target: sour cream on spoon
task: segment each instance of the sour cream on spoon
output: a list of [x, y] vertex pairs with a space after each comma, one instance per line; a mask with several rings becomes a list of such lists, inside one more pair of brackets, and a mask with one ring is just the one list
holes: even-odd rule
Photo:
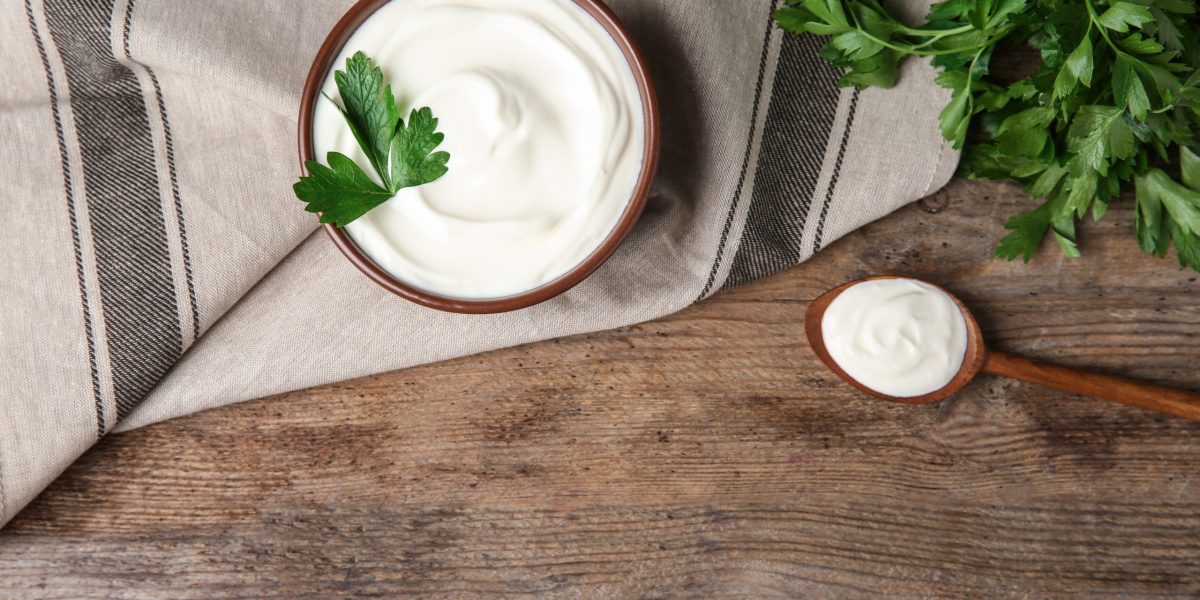
[[[450, 152], [449, 173], [431, 184], [408, 189], [345, 228], [353, 240], [377, 265], [407, 284], [441, 295], [469, 299], [505, 297], [534, 289], [566, 273], [593, 253], [617, 224], [636, 187], [643, 161], [644, 118], [637, 83], [622, 51], [596, 20], [570, 0], [393, 0], [374, 13], [348, 41], [335, 65], [360, 49], [376, 60], [403, 107], [431, 107], [446, 138], [440, 149]], [[313, 141], [318, 157], [336, 150], [369, 165], [338, 111], [326, 101], [319, 101], [314, 114]], [[337, 99], [337, 88], [330, 74], [324, 92]]]
[[845, 373], [863, 385], [882, 394], [904, 398], [916, 397], [942, 389], [960, 372], [967, 349], [967, 324], [958, 306], [950, 296], [936, 287], [916, 280], [895, 278], [863, 281], [843, 290], [826, 308], [821, 324], [824, 344], [830, 356]]

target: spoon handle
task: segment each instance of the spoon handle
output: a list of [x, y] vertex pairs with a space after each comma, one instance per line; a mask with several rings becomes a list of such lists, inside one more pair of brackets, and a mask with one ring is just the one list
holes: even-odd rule
[[1200, 422], [1200, 393], [1162, 386], [1136, 380], [1071, 368], [989, 350], [982, 370], [987, 373], [1040, 384], [1066, 391], [1081, 394]]

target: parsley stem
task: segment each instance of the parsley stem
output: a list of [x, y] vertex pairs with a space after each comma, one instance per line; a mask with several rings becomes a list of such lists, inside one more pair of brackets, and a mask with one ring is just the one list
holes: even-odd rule
[[[1141, 62], [1145, 62], [1141, 58], [1133, 56], [1125, 52], [1114, 43], [1106, 29], [1098, 20], [1098, 16], [1094, 7], [1093, 0], [1085, 0], [1085, 4], [1089, 15], [1089, 30], [1087, 35], [1090, 35], [1090, 30], [1095, 27], [1111, 49], [1116, 57], [1124, 57], [1130, 60]], [[1173, 109], [1176, 105], [1177, 99], [1167, 103], [1164, 98], [1164, 104], [1158, 109], [1148, 111], [1155, 114], [1160, 114]]]
[[967, 113], [969, 119], [974, 113], [975, 96], [972, 92], [975, 79], [975, 75], [977, 63], [987, 47], [983, 46], [977, 51], [972, 59], [967, 71], [967, 77], [966, 88], [964, 91], [968, 97], [968, 104]]
[[917, 29], [901, 25], [897, 28], [905, 34], [921, 37], [931, 37], [938, 38], [970, 32], [975, 29], [973, 25], [966, 25], [950, 29]]
[[1088, 35], [1090, 35], [1090, 31], [1094, 26], [1099, 32], [1101, 36], [1115, 53], [1121, 55], [1126, 54], [1116, 46], [1103, 25], [1098, 22], [1098, 15], [1096, 11], [1092, 0], [1085, 0], [1085, 4], [1089, 17], [1089, 28]]
[[[878, 0], [866, 0], [863, 4], [873, 11], [887, 18], [896, 29], [908, 35], [919, 37], [933, 37], [937, 39], [944, 37], [969, 32], [976, 28], [971, 24], [949, 29], [927, 29], [910, 27], [893, 17]], [[855, 20], [857, 25], [858, 16], [853, 9], [852, 2], [843, 3], [845, 12], [851, 15]], [[922, 46], [931, 42], [925, 42]]]
[[958, 31], [964, 28], [961, 27], [954, 30], [946, 30], [946, 33], [930, 36], [928, 40], [919, 44], [914, 45], [910, 48], [914, 50], [920, 49], [935, 43], [944, 38], [950, 36], [968, 32], [973, 29], [971, 26], [967, 26], [966, 31]]
[[[930, 38], [918, 44], [898, 45], [874, 36], [863, 28], [855, 11], [847, 10], [854, 23], [855, 28], [865, 37], [890, 49], [908, 54], [926, 56], [935, 56], [952, 54], [974, 50], [979, 46], [974, 46], [932, 51], [926, 51], [922, 49], [944, 38], [969, 32], [975, 30], [974, 26], [969, 24], [949, 29], [922, 29], [909, 27], [893, 19], [898, 30], [910, 36]], [[875, 1], [874, 8], [886, 16], [888, 12]], [[1002, 31], [1000, 37], [1004, 36], [1008, 32]]]
[[995, 40], [1002, 38], [1013, 29], [1010, 26], [1000, 31], [993, 40], [981, 45], [977, 45], [938, 50], [921, 50], [927, 44], [913, 45], [898, 45], [876, 37], [856, 24], [856, 28], [861, 35], [887, 48], [908, 54], [922, 56], [937, 56], [955, 54], [982, 49], [994, 44]]

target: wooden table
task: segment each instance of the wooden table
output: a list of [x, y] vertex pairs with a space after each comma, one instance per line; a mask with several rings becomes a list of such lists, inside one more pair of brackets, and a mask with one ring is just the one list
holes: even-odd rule
[[89, 597], [172, 598], [546, 595], [560, 597], [749, 597], [1011, 596], [1200, 594], [1200, 425], [987, 376], [940, 406], [905, 407], [866, 399], [819, 366], [802, 338], [801, 318], [808, 301], [829, 286], [872, 273], [907, 273], [943, 283], [976, 307], [988, 338], [1000, 349], [1182, 386], [1200, 387], [1200, 297], [1196, 274], [1138, 252], [1126, 203], [1082, 230], [1083, 260], [1065, 261], [1050, 247], [1029, 266], [990, 258], [1004, 218], [1029, 205], [1014, 186], [956, 181], [946, 190], [840, 241], [809, 263], [650, 324], [522, 347], [244, 404], [109, 438], [88, 454], [0, 534], [0, 597]]

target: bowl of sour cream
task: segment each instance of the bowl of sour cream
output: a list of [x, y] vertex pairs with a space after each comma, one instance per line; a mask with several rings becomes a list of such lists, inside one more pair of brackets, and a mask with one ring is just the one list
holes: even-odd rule
[[451, 155], [448, 174], [430, 184], [407, 189], [344, 228], [324, 225], [331, 239], [350, 261], [377, 284], [406, 299], [439, 310], [468, 313], [495, 313], [525, 308], [557, 296], [581, 282], [611, 256], [633, 228], [646, 203], [658, 158], [659, 124], [655, 94], [643, 57], [627, 30], [600, 0], [361, 0], [339, 21], [318, 52], [303, 90], [298, 126], [301, 163], [338, 151], [365, 165], [366, 160], [336, 107], [321, 96], [338, 94], [332, 73], [358, 50], [376, 59], [406, 115], [409, 107], [432, 107], [445, 138], [442, 148]]

